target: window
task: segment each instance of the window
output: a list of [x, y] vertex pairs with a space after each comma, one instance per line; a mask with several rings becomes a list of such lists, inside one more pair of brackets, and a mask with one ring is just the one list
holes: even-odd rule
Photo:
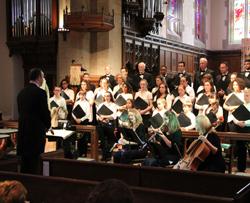
[[242, 38], [249, 38], [250, 36], [250, 22], [249, 24], [250, 16], [250, 0], [230, 0], [229, 11], [230, 20], [229, 29], [229, 43], [232, 44], [240, 44]]
[[172, 34], [180, 36], [181, 34], [180, 30], [181, 18], [182, 14], [181, 12], [182, 0], [170, 0], [168, 1], [167, 10], [167, 29], [170, 34]]
[[195, 38], [203, 42], [205, 42], [205, 19], [204, 10], [205, 4], [205, 0], [195, 0]]

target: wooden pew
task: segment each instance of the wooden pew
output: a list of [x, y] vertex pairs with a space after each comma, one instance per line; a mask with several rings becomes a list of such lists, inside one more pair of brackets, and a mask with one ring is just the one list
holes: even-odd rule
[[[41, 202], [52, 203], [59, 203], [64, 202], [71, 203], [81, 203], [85, 202], [89, 194], [93, 189], [99, 182], [83, 180], [78, 180], [74, 179], [53, 177], [48, 177], [33, 175], [22, 174], [7, 172], [0, 172], [0, 181], [7, 180], [17, 180], [23, 183], [28, 191], [28, 199], [30, 202], [43, 203]], [[235, 202], [229, 198], [215, 197], [202, 195], [183, 193], [164, 190], [147, 188], [135, 187], [130, 186], [131, 189], [134, 195], [134, 203], [150, 203], [154, 202], [161, 203], [202, 203], [224, 203]]]
[[148, 167], [141, 167], [140, 172], [140, 179], [141, 187], [149, 187], [174, 191], [193, 193], [199, 193], [199, 194], [215, 196], [231, 198], [242, 188], [250, 182], [250, 177], [216, 173], [206, 172], [197, 172], [178, 170], [168, 169], [164, 168]]
[[84, 202], [89, 194], [93, 189], [97, 183], [92, 181], [84, 181], [62, 178], [48, 177], [33, 175], [28, 175], [15, 173], [5, 172], [0, 172], [0, 181], [7, 180], [17, 180], [23, 183], [28, 191], [28, 200], [32, 203], [32, 202], [39, 203], [46, 202], [46, 203], [50, 202], [57, 203], [65, 202], [69, 203], [80, 202]]
[[114, 164], [102, 163], [92, 162], [80, 161], [68, 159], [47, 158], [45, 153], [42, 157], [43, 165], [49, 165], [49, 175], [52, 176], [65, 177], [70, 178], [83, 179], [97, 181], [102, 181], [106, 179], [114, 178], [122, 180], [129, 185], [138, 186], [140, 185], [140, 167], [136, 166], [127, 165], [119, 164]]
[[49, 175], [56, 176], [100, 181], [110, 178], [114, 178], [122, 180], [130, 185], [144, 187], [148, 188], [148, 187], [162, 190], [166, 190], [174, 192], [182, 192], [186, 193], [220, 197], [232, 199], [234, 194], [250, 182], [250, 177], [239, 176], [224, 174], [201, 172], [197, 172], [185, 171], [162, 168], [133, 166], [129, 165], [113, 164], [80, 161], [51, 158], [43, 158], [43, 161], [49, 163]]

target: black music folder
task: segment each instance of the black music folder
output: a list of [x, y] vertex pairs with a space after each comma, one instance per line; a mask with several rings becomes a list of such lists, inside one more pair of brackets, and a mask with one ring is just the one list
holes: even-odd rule
[[240, 121], [245, 121], [250, 119], [250, 113], [246, 107], [242, 104], [232, 113], [235, 118]]
[[60, 106], [53, 100], [50, 102], [50, 107], [51, 109], [55, 107], [56, 108]]
[[102, 107], [97, 111], [97, 114], [102, 115], [110, 115], [114, 113], [105, 105], [100, 106]]
[[157, 114], [150, 118], [149, 120], [153, 128], [156, 129], [161, 127], [163, 123], [163, 118], [162, 117], [158, 112]]
[[123, 96], [121, 95], [116, 99], [115, 103], [119, 106], [123, 106], [127, 103]]
[[148, 107], [148, 103], [140, 97], [137, 97], [134, 102], [134, 105], [136, 109], [144, 110], [145, 109]]
[[181, 113], [183, 110], [183, 104], [179, 99], [173, 104], [172, 108], [177, 114]]
[[103, 102], [103, 96], [102, 95], [98, 95], [100, 96], [96, 97], [95, 101], [98, 105], [99, 104]]
[[242, 104], [243, 104], [243, 100], [242, 102], [235, 94], [231, 94], [231, 95], [227, 100], [225, 104], [229, 106], [238, 106]]
[[206, 113], [206, 115], [208, 118], [211, 124], [212, 124], [216, 123], [218, 119], [216, 115], [215, 113], [214, 115], [214, 113], [210, 111], [207, 115]]
[[178, 116], [178, 120], [180, 124], [181, 127], [187, 127], [191, 125], [191, 119], [182, 112], [182, 114], [181, 112]]
[[207, 97], [204, 93], [199, 99], [197, 102], [198, 105], [208, 105], [209, 104], [208, 95]]
[[71, 98], [63, 91], [62, 90], [61, 95], [65, 100], [69, 100]]
[[122, 93], [122, 89], [121, 88], [114, 94], [114, 98], [117, 98], [118, 95]]
[[76, 118], [80, 119], [81, 118], [85, 116], [86, 114], [79, 104], [73, 109], [73, 111], [72, 112]]

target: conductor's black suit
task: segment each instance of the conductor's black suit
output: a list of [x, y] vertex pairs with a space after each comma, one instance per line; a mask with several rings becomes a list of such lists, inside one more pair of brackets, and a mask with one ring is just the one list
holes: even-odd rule
[[46, 130], [50, 128], [51, 120], [50, 113], [48, 107], [46, 92], [33, 83], [29, 83], [29, 85], [22, 90], [18, 95], [17, 100], [19, 116], [18, 125], [17, 149], [17, 153], [21, 158], [21, 172], [28, 173], [38, 173], [38, 168], [39, 158], [40, 154], [44, 152], [46, 132]]

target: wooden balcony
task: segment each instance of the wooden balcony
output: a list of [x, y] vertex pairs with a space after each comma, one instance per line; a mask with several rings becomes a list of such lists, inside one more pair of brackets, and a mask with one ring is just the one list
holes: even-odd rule
[[82, 11], [80, 12], [70, 12], [72, 13], [65, 12], [64, 15], [64, 28], [75, 31], [82, 32], [106, 32], [112, 30], [114, 27], [114, 11], [112, 11], [112, 15], [108, 14], [104, 14], [104, 12], [98, 13], [93, 13]]

